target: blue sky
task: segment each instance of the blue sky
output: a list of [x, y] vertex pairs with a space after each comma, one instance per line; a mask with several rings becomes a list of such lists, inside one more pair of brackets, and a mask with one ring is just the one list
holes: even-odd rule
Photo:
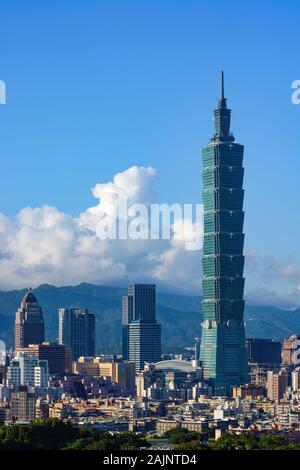
[[[0, 212], [12, 218], [24, 207], [48, 204], [75, 216], [95, 203], [90, 188], [97, 183], [110, 181], [116, 173], [125, 170], [133, 165], [154, 167], [157, 171], [155, 189], [161, 202], [201, 202], [201, 147], [207, 143], [213, 132], [212, 111], [216, 105], [219, 92], [219, 71], [224, 68], [228, 104], [232, 109], [232, 129], [237, 140], [245, 145], [245, 211], [246, 251], [257, 252], [261, 258], [274, 257], [277, 263], [291, 264], [297, 272], [299, 261], [299, 177], [300, 171], [299, 138], [300, 106], [291, 104], [291, 82], [300, 78], [300, 2], [295, 0], [281, 1], [224, 2], [163, 0], [127, 1], [75, 1], [65, 0], [46, 2], [28, 0], [7, 2], [1, 5], [0, 56], [0, 78], [7, 84], [7, 105], [0, 107], [0, 155], [1, 161]], [[255, 276], [249, 281], [255, 288]], [[279, 278], [274, 282], [287, 283]]]

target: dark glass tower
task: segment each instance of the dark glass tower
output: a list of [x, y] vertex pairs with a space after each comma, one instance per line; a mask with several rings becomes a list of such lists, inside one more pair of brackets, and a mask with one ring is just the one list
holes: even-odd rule
[[244, 284], [243, 270], [244, 264], [243, 247], [244, 243], [243, 224], [244, 219], [243, 202], [244, 193], [243, 186], [243, 157], [244, 147], [236, 142], [230, 131], [231, 110], [227, 108], [226, 98], [224, 96], [224, 77], [222, 71], [222, 88], [221, 97], [218, 101], [218, 108], [214, 111], [215, 133], [209, 144], [203, 148], [203, 188], [204, 222], [203, 271], [203, 318], [200, 357], [204, 371], [204, 378], [210, 381], [216, 395], [224, 395], [229, 394], [231, 386], [246, 383], [248, 379], [248, 369], [246, 343], [243, 318], [244, 312], [244, 302], [243, 298]]
[[80, 356], [95, 356], [95, 318], [94, 314], [90, 313], [88, 309], [74, 308], [76, 309], [67, 309], [63, 308], [59, 310], [59, 334], [58, 343], [66, 346], [72, 350], [72, 360], [77, 361]]
[[44, 340], [44, 321], [42, 309], [40, 307], [38, 301], [31, 288], [30, 287], [22, 300], [21, 305], [16, 312], [15, 323], [15, 349], [27, 347], [31, 344], [41, 344]]
[[161, 325], [156, 323], [156, 289], [154, 284], [132, 284], [128, 286], [128, 295], [122, 297], [122, 354], [124, 360], [128, 360], [135, 363], [136, 371], [143, 370], [145, 362], [150, 363], [154, 363], [161, 360]]

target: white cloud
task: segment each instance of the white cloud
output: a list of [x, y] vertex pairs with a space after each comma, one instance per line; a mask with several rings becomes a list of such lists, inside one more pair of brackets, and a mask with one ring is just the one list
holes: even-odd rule
[[95, 198], [99, 199], [99, 203], [95, 206], [86, 210], [79, 218], [79, 225], [95, 230], [100, 218], [107, 216], [111, 217], [115, 217], [120, 197], [126, 197], [129, 205], [130, 206], [137, 203], [148, 204], [155, 200], [155, 195], [152, 186], [157, 171], [151, 167], [141, 167], [133, 166], [128, 169], [115, 175], [112, 182], [96, 184], [92, 191]]
[[[77, 219], [50, 206], [44, 206], [36, 208], [25, 207], [13, 220], [0, 213], [0, 289], [20, 288], [30, 284], [34, 286], [44, 283], [52, 283], [58, 285], [79, 283], [83, 281], [104, 284], [121, 284], [134, 281], [161, 281], [162, 285], [172, 287], [179, 283], [181, 288], [191, 291], [197, 284], [194, 279], [200, 279], [200, 252], [189, 252], [184, 249], [184, 240], [100, 240], [96, 233], [97, 225], [102, 218], [115, 216], [118, 206], [119, 196], [126, 196], [130, 208], [133, 204], [144, 204], [148, 206], [157, 199], [153, 188], [156, 173], [155, 169], [134, 166], [115, 175], [112, 182], [97, 184], [92, 190], [94, 197], [99, 200], [98, 204], [86, 210]], [[193, 225], [191, 221], [186, 226], [186, 237], [189, 241]], [[179, 231], [179, 226], [176, 222], [173, 228], [175, 233]], [[188, 257], [193, 261], [185, 262]]]
[[[186, 250], [186, 242], [190, 242], [196, 227], [195, 222], [187, 218], [183, 227], [179, 220], [175, 220], [172, 227], [175, 238], [168, 240], [100, 240], [96, 233], [98, 222], [106, 217], [112, 218], [117, 211], [120, 195], [127, 198], [129, 207], [135, 204], [143, 204], [147, 207], [157, 200], [153, 187], [155, 182], [156, 170], [150, 167], [140, 167], [134, 166], [115, 175], [112, 181], [95, 185], [91, 192], [98, 201], [94, 207], [89, 208], [76, 218], [48, 205], [35, 208], [26, 207], [14, 218], [10, 218], [0, 213], [0, 289], [21, 288], [28, 285], [36, 286], [44, 282], [59, 285], [76, 284], [84, 281], [106, 285], [124, 285], [129, 282], [156, 282], [160, 290], [165, 289], [197, 294], [201, 293], [201, 251]], [[300, 304], [300, 265], [294, 260], [279, 261], [272, 256], [260, 256], [254, 250], [246, 255], [246, 298], [251, 303], [268, 304], [290, 306]], [[202, 227], [197, 222], [197, 228], [201, 233]], [[132, 209], [130, 217], [135, 217]]]

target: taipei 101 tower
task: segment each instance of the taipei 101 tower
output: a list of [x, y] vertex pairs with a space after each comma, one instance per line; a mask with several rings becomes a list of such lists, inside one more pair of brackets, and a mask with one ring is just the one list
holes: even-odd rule
[[203, 148], [203, 193], [204, 215], [203, 276], [203, 301], [202, 305], [203, 317], [200, 356], [204, 373], [204, 378], [209, 381], [213, 388], [215, 395], [229, 395], [231, 386], [243, 384], [248, 382], [248, 369], [244, 322], [244, 279], [243, 275], [244, 265], [243, 247], [244, 243], [243, 223], [244, 219], [243, 204], [244, 193], [243, 186], [243, 157], [244, 147], [236, 142], [230, 130], [231, 110], [227, 108], [227, 103], [224, 94], [224, 76], [222, 71], [221, 96], [218, 101], [218, 108], [214, 111], [215, 133], [209, 144]]

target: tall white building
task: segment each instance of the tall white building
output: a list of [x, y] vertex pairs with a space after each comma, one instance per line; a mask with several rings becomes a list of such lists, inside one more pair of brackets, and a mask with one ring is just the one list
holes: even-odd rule
[[7, 371], [7, 383], [15, 387], [26, 386], [40, 388], [47, 388], [49, 380], [48, 361], [46, 360], [41, 360], [31, 356], [29, 354], [22, 352], [17, 352], [16, 356], [11, 361]]
[[296, 392], [300, 389], [300, 368], [298, 367], [292, 371], [291, 374], [291, 381], [292, 389], [295, 393]]
[[44, 389], [48, 387], [49, 383], [48, 362], [49, 361], [43, 360], [38, 360], [36, 365], [34, 367], [34, 387]]

